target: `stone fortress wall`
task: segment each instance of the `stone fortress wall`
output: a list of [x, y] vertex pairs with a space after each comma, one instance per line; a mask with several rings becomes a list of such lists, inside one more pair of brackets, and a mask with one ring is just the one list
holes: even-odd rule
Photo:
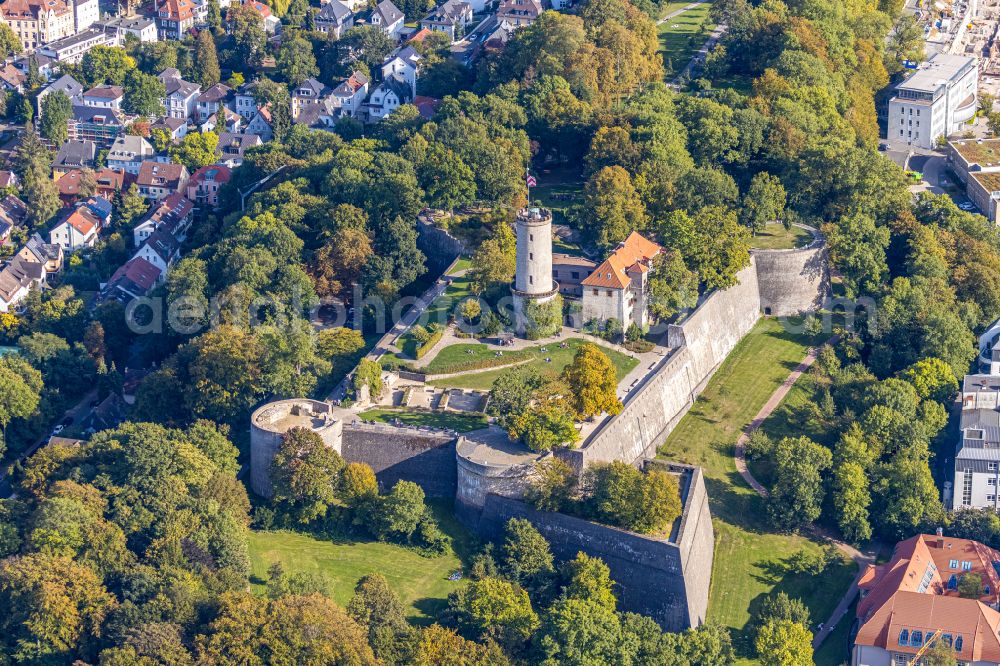
[[[562, 515], [535, 511], [521, 501], [533, 475], [534, 463], [546, 456], [434, 430], [358, 423], [354, 413], [312, 400], [285, 400], [265, 405], [253, 413], [251, 425], [251, 488], [260, 495], [270, 496], [269, 467], [284, 431], [298, 424], [313, 428], [348, 461], [371, 464], [383, 489], [402, 479], [418, 482], [431, 497], [454, 497], [457, 516], [486, 537], [496, 536], [508, 518], [520, 516], [530, 519], [551, 542], [558, 557], [571, 559], [580, 550], [607, 561], [618, 584], [623, 608], [648, 613], [667, 629], [678, 630], [701, 623], [706, 615], [715, 538], [701, 469], [667, 463], [685, 479], [684, 510], [674, 534], [668, 540], [652, 538]], [[709, 294], [685, 320], [668, 328], [669, 355], [629, 394], [622, 412], [599, 427], [578, 450], [559, 450], [557, 454], [581, 473], [590, 464], [617, 460], [636, 465], [666, 464], [650, 460], [721, 364], [765, 312], [782, 317], [811, 310], [825, 298], [827, 283], [824, 246], [819, 238], [810, 248], [753, 252], [750, 265], [738, 274], [739, 285]]]

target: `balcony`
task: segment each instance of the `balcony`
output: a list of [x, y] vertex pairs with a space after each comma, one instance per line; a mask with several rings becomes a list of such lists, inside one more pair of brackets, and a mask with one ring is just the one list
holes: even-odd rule
[[963, 100], [956, 108], [953, 115], [954, 122], [964, 122], [974, 117], [977, 109], [977, 101], [976, 97], [973, 93]]

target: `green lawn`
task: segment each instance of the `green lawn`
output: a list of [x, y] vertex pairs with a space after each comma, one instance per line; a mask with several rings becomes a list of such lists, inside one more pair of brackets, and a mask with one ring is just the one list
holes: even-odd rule
[[805, 601], [817, 622], [825, 620], [847, 588], [857, 569], [847, 558], [823, 574], [821, 585], [812, 577], [788, 573], [786, 565], [788, 558], [801, 549], [818, 550], [821, 544], [800, 536], [769, 533], [763, 502], [738, 475], [733, 458], [734, 444], [742, 430], [805, 354], [807, 347], [820, 340], [785, 332], [777, 320], [765, 318], [736, 347], [715, 375], [692, 409], [680, 422], [660, 451], [661, 457], [699, 465], [704, 467], [716, 534], [716, 544], [708, 618], [737, 630], [737, 644], [743, 657], [751, 655], [748, 637], [742, 633], [763, 598], [773, 592], [784, 591]]
[[359, 414], [359, 418], [366, 420], [387, 423], [397, 421], [409, 426], [422, 426], [451, 429], [457, 432], [467, 432], [483, 428], [488, 425], [485, 415], [466, 412], [433, 411], [420, 409], [397, 409], [385, 408], [368, 410]]
[[[550, 343], [513, 351], [504, 351], [502, 358], [495, 356], [497, 348], [483, 344], [457, 344], [442, 349], [423, 371], [442, 374], [461, 371], [479, 362], [483, 363], [504, 362], [505, 367], [462, 375], [428, 382], [436, 386], [488, 390], [496, 379], [510, 365], [531, 359], [526, 365], [531, 365], [543, 372], [557, 374], [572, 361], [578, 347], [586, 342], [579, 338], [569, 338], [563, 341], [568, 345], [563, 349], [558, 343]], [[602, 345], [601, 349], [613, 362], [619, 381], [638, 364], [638, 359]], [[552, 361], [546, 362], [546, 357]]]
[[582, 202], [582, 182], [555, 182], [555, 178], [551, 182], [547, 182], [546, 176], [543, 174], [538, 176], [539, 185], [532, 188], [530, 193], [532, 203], [537, 203], [553, 212], [553, 224], [563, 224], [567, 222], [565, 212], [571, 207]]
[[346, 605], [352, 596], [355, 584], [364, 575], [375, 572], [381, 573], [407, 606], [410, 619], [418, 623], [426, 624], [436, 619], [445, 608], [448, 594], [462, 585], [462, 581], [448, 581], [448, 575], [462, 567], [461, 558], [466, 558], [472, 551], [472, 536], [456, 522], [449, 507], [434, 502], [433, 508], [442, 528], [453, 538], [453, 549], [444, 555], [432, 558], [423, 557], [414, 551], [387, 543], [360, 541], [325, 541], [306, 535], [287, 531], [265, 532], [251, 532], [249, 542], [253, 587], [256, 592], [262, 591], [270, 564], [280, 562], [287, 573], [316, 572], [329, 579], [333, 599], [340, 605]]
[[709, 36], [715, 25], [709, 16], [712, 3], [706, 2], [658, 25], [659, 35], [660, 51], [663, 56], [667, 78], [671, 79], [680, 73]]
[[787, 249], [803, 247], [812, 242], [813, 235], [808, 230], [793, 226], [786, 229], [782, 224], [773, 223], [767, 225], [764, 230], [756, 234], [752, 239], [751, 244], [753, 248], [762, 249]]
[[857, 601], [855, 601], [843, 618], [837, 625], [834, 630], [826, 639], [814, 655], [814, 661], [817, 666], [844, 666], [849, 663], [849, 649], [847, 645], [848, 636], [856, 613]]

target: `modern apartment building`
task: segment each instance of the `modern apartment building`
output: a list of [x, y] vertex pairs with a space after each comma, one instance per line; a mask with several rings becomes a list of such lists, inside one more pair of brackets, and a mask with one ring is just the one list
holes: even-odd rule
[[929, 149], [934, 147], [939, 138], [958, 132], [966, 122], [974, 117], [977, 107], [978, 65], [977, 58], [971, 57], [936, 53], [918, 68], [915, 73], [898, 85], [889, 103], [887, 138], [892, 141]]

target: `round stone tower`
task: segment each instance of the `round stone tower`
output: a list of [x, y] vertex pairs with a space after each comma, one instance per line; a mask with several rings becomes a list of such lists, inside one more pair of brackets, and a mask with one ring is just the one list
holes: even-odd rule
[[533, 207], [519, 210], [516, 219], [516, 268], [515, 279], [512, 290], [518, 333], [523, 335], [526, 321], [525, 313], [528, 303], [532, 301], [540, 303], [551, 301], [558, 293], [558, 286], [553, 279], [552, 266], [552, 216], [550, 211], [543, 208]]

